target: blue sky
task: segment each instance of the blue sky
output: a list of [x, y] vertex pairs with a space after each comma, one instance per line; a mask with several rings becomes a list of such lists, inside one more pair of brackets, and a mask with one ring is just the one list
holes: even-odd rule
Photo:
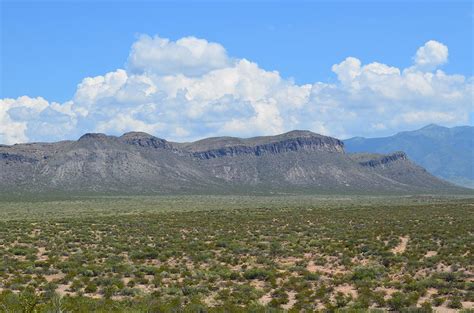
[[[362, 66], [376, 62], [402, 71], [413, 66], [417, 50], [431, 39], [449, 48], [449, 56], [422, 72], [441, 70], [447, 75], [462, 75], [465, 79], [451, 94], [472, 90], [473, 46], [473, 10], [471, 1], [331, 2], [197, 2], [132, 2], [100, 1], [42, 2], [1, 1], [1, 58], [0, 99], [18, 99], [23, 96], [48, 101], [47, 105], [27, 104], [28, 114], [20, 101], [4, 105], [5, 119], [14, 124], [0, 131], [0, 143], [16, 140], [51, 140], [74, 137], [84, 131], [103, 131], [117, 133], [135, 126], [179, 140], [218, 134], [253, 135], [287, 130], [287, 126], [310, 129], [336, 136], [367, 135], [383, 135], [429, 122], [451, 125], [472, 123], [472, 97], [459, 100], [464, 109], [455, 116], [439, 109], [444, 103], [428, 108], [429, 97], [373, 99], [381, 95], [360, 94], [356, 97], [348, 97], [348, 82], [343, 82], [332, 67], [350, 57], [358, 58]], [[104, 126], [104, 122], [121, 115], [130, 115], [132, 111], [125, 111], [115, 95], [107, 95], [107, 99], [95, 99], [92, 111], [89, 102], [85, 115], [79, 116], [86, 106], [77, 99], [78, 85], [85, 77], [104, 76], [119, 69], [126, 69], [128, 82], [132, 72], [129, 58], [133, 45], [141, 40], [141, 35], [168, 39], [172, 42], [191, 36], [222, 46], [228, 59], [225, 65], [236, 69], [235, 60], [248, 60], [266, 72], [278, 71], [284, 87], [293, 84], [298, 87], [321, 82], [328, 85], [346, 85], [335, 95], [329, 91], [307, 101], [305, 110], [286, 112], [289, 104], [273, 95], [261, 99], [245, 97], [238, 93], [221, 93], [218, 98], [207, 99], [199, 104], [201, 112], [196, 113], [196, 106], [190, 109], [191, 97], [161, 106], [162, 96], [134, 102], [135, 109], [147, 103], [157, 104], [144, 113], [134, 109], [133, 121], [116, 122], [122, 126]], [[381, 110], [381, 105], [392, 106], [397, 99], [407, 107], [406, 116], [387, 123], [388, 116], [380, 115], [377, 120], [366, 120], [370, 110]], [[39, 133], [34, 128], [49, 123], [58, 127], [68, 116], [77, 124], [74, 128], [61, 134]], [[351, 102], [329, 116], [317, 119], [329, 104], [321, 102], [329, 97], [336, 102]], [[156, 72], [140, 67], [137, 74], [146, 74], [153, 82], [156, 95], [163, 90]], [[216, 113], [216, 108], [206, 112], [202, 107], [227, 101], [226, 114]], [[189, 119], [174, 118], [171, 110], [190, 110]], [[242, 131], [242, 120], [255, 119], [254, 131]], [[114, 115], [99, 115], [107, 106], [123, 108]], [[334, 119], [342, 112], [359, 116], [349, 121]], [[451, 82], [439, 87], [440, 83], [430, 86], [448, 97], [446, 89]], [[54, 101], [63, 106], [69, 101], [74, 102], [66, 114], [64, 107], [51, 106]], [[212, 124], [186, 129], [189, 124], [205, 124], [211, 115]], [[151, 114], [161, 117], [155, 121], [137, 117]], [[292, 124], [281, 116], [291, 114], [293, 118]], [[374, 102], [372, 108], [363, 108], [365, 103]], [[368, 88], [379, 89], [365, 79]], [[312, 112], [312, 121], [304, 119]], [[278, 101], [272, 108], [267, 102]], [[180, 75], [179, 64], [173, 67]], [[371, 130], [366, 127], [367, 123], [373, 125]], [[259, 107], [258, 101], [267, 103]], [[270, 127], [262, 126], [269, 121]], [[339, 126], [330, 126], [331, 121]]]

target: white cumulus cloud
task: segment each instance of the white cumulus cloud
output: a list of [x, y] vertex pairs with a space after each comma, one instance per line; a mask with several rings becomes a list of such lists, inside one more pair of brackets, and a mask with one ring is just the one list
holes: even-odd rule
[[417, 50], [415, 57], [415, 65], [420, 68], [433, 69], [440, 65], [445, 64], [448, 60], [448, 47], [440, 42], [434, 40], [430, 40]]
[[71, 109], [72, 102], [63, 104], [55, 103], [51, 103], [40, 97], [35, 98], [31, 98], [27, 96], [23, 96], [16, 99], [5, 98], [0, 100], [0, 143], [10, 144], [29, 141], [33, 138], [39, 140], [61, 140], [68, 136], [75, 128], [75, 115]]
[[70, 101], [62, 104], [47, 101], [41, 98], [0, 99], [0, 142], [7, 143], [44, 140], [75, 139], [85, 132], [104, 132], [115, 135], [131, 130], [148, 132], [161, 137], [176, 140], [191, 140], [205, 136], [228, 135], [247, 136], [278, 133], [295, 129], [306, 129], [342, 138], [357, 135], [368, 136], [416, 128], [428, 123], [439, 123], [450, 125], [467, 123], [472, 112], [473, 78], [448, 74], [437, 68], [448, 60], [447, 46], [430, 40], [416, 52], [413, 65], [404, 69], [378, 62], [364, 64], [355, 57], [349, 57], [331, 67], [338, 79], [336, 83], [321, 82], [299, 85], [283, 77], [276, 71], [265, 70], [250, 60], [229, 58], [222, 45], [191, 37], [187, 37], [174, 41], [160, 37], [141, 36], [132, 46], [127, 66], [99, 76], [84, 78]]
[[169, 75], [182, 74], [188, 76], [196, 76], [201, 75], [215, 69], [226, 67], [231, 63], [223, 46], [217, 43], [208, 42], [207, 40], [193, 37], [185, 37], [173, 42], [168, 39], [157, 36], [151, 37], [143, 34], [133, 45], [129, 56], [128, 65], [129, 69], [133, 72], [144, 73], [154, 73], [160, 75]]

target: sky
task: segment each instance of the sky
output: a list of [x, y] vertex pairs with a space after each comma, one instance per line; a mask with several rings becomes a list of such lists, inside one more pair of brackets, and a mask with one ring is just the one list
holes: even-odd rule
[[299, 2], [295, 1], [147, 2], [107, 1], [18, 1], [0, 0], [1, 20], [0, 72], [0, 143], [9, 144], [22, 142], [76, 139], [86, 132], [103, 132], [117, 136], [128, 131], [144, 131], [169, 140], [185, 141], [219, 135], [248, 136], [277, 134], [294, 129], [308, 129], [318, 133], [343, 138], [355, 136], [377, 137], [418, 128], [431, 123], [449, 126], [474, 125], [473, 102], [473, 5], [471, 1], [350, 1]]

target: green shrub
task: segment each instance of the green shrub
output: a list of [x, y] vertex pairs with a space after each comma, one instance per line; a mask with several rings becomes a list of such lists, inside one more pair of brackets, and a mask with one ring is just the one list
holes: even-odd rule
[[455, 309], [461, 309], [462, 307], [462, 305], [461, 298], [457, 296], [452, 296], [448, 302], [447, 306], [450, 308]]
[[255, 268], [245, 271], [243, 275], [245, 279], [251, 280], [255, 279], [266, 280], [271, 276], [271, 272], [270, 272], [266, 270], [257, 268]]
[[354, 269], [352, 276], [352, 280], [357, 281], [362, 281], [373, 280], [381, 278], [384, 274], [385, 272], [385, 268], [381, 266], [359, 266]]
[[392, 294], [391, 298], [387, 300], [387, 304], [390, 309], [394, 311], [400, 311], [409, 305], [409, 303], [405, 295], [400, 292], [394, 292], [396, 293]]

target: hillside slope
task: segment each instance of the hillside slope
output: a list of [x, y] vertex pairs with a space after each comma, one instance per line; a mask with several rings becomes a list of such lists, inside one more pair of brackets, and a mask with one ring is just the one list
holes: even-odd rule
[[347, 152], [364, 152], [389, 153], [400, 150], [406, 152], [409, 158], [436, 176], [460, 185], [474, 188], [474, 127], [470, 126], [465, 126], [448, 128], [432, 124], [418, 130], [412, 131], [401, 132], [393, 136], [380, 138], [368, 138], [356, 137], [344, 141]]
[[420, 167], [412, 163], [402, 151], [387, 155], [365, 154], [346, 154], [343, 141], [306, 131], [293, 131], [281, 135], [243, 139], [228, 137], [209, 138], [190, 143], [173, 143], [145, 133], [131, 132], [118, 137], [101, 134], [86, 134], [76, 141], [66, 141], [54, 143], [37, 143], [0, 146], [0, 191], [20, 192], [77, 192], [161, 194], [168, 193], [261, 193], [320, 192], [343, 193], [349, 192], [370, 193], [413, 193], [436, 192], [456, 193], [465, 191], [436, 178]]

